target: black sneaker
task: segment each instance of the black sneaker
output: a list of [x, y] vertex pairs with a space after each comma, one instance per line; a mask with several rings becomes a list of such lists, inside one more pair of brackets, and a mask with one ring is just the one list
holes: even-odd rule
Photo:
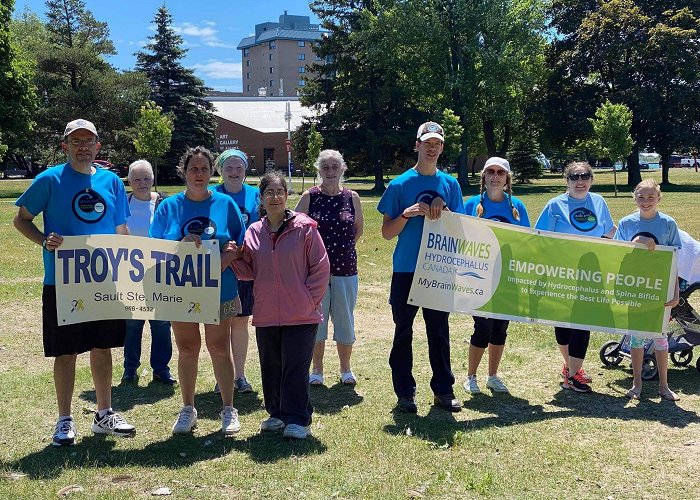
[[153, 381], [162, 383], [169, 386], [177, 385], [177, 380], [173, 377], [169, 371], [168, 371], [157, 374], [153, 373]]
[[70, 446], [75, 445], [75, 440], [77, 433], [73, 418], [67, 418], [57, 422], [55, 428], [51, 444], [54, 446]]
[[130, 424], [118, 413], [109, 410], [103, 417], [99, 418], [99, 412], [96, 411], [92, 426], [92, 431], [97, 434], [111, 434], [123, 437], [131, 437], [136, 434], [136, 430], [134, 426]]
[[567, 382], [568, 388], [581, 393], [589, 393], [593, 391], [590, 386], [586, 381], [583, 375], [579, 372], [574, 375], [575, 376], [570, 376]]
[[398, 410], [404, 413], [417, 413], [417, 406], [414, 397], [410, 396], [411, 397], [402, 397], [398, 399], [397, 406]]
[[434, 404], [445, 410], [452, 412], [460, 412], [462, 408], [460, 401], [455, 398], [454, 394], [445, 394], [443, 395], [435, 395], [434, 400]]

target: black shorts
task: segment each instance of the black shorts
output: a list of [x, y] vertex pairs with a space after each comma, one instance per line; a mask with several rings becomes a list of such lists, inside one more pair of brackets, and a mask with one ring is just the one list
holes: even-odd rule
[[236, 315], [238, 317], [243, 317], [252, 315], [253, 306], [254, 302], [253, 289], [253, 281], [238, 281], [238, 292], [240, 299], [242, 308], [242, 312]]
[[509, 322], [508, 320], [503, 320], [490, 318], [486, 318], [474, 316], [474, 332], [471, 338], [470, 343], [476, 347], [485, 349], [490, 344], [499, 346], [505, 344]]
[[126, 320], [104, 320], [87, 322], [61, 326], [57, 325], [56, 289], [54, 285], [44, 285], [42, 295], [43, 339], [45, 357], [55, 357], [63, 355], [85, 353], [95, 348], [106, 349], [124, 346], [126, 331]]

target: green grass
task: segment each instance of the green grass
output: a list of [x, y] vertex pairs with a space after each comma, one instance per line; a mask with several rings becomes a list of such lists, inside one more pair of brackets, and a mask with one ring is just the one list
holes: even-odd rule
[[[80, 436], [78, 446], [59, 450], [48, 445], [56, 413], [50, 361], [42, 355], [40, 308], [41, 265], [39, 249], [19, 235], [12, 226], [15, 197], [25, 189], [28, 181], [0, 181], [0, 423], [0, 498], [49, 498], [68, 485], [80, 485], [84, 491], [70, 494], [76, 498], [148, 498], [157, 487], [168, 486], [176, 498], [615, 498], [698, 498], [700, 427], [700, 376], [694, 367], [670, 368], [670, 384], [683, 398], [676, 406], [656, 397], [656, 382], [647, 382], [641, 402], [630, 402], [622, 396], [632, 381], [628, 361], [613, 369], [603, 368], [596, 353], [608, 335], [594, 333], [586, 367], [594, 377], [594, 395], [580, 395], [560, 390], [558, 381], [559, 357], [550, 327], [512, 323], [501, 372], [513, 395], [467, 396], [460, 387], [466, 373], [466, 354], [472, 322], [469, 316], [452, 315], [452, 361], [457, 383], [454, 390], [466, 406], [460, 414], [449, 414], [431, 407], [426, 339], [421, 320], [415, 321], [415, 375], [418, 382], [419, 415], [393, 414], [394, 398], [387, 361], [393, 329], [387, 298], [393, 243], [381, 239], [377, 197], [370, 194], [370, 179], [347, 183], [362, 194], [366, 231], [358, 246], [361, 289], [357, 312], [357, 339], [352, 366], [360, 381], [354, 390], [339, 385], [335, 348], [330, 342], [326, 353], [326, 387], [312, 389], [314, 409], [313, 437], [305, 442], [286, 442], [278, 435], [261, 435], [257, 429], [264, 416], [261, 392], [237, 396], [234, 403], [241, 415], [242, 431], [231, 439], [218, 435], [219, 398], [213, 392], [214, 379], [207, 353], [202, 351], [196, 401], [201, 423], [194, 435], [173, 437], [169, 431], [180, 405], [179, 390], [148, 383], [151, 374], [144, 373], [138, 387], [118, 387], [122, 356], [114, 351], [114, 406], [139, 427], [135, 439], [97, 438], [88, 431], [95, 397], [86, 356], [79, 357], [74, 406]], [[700, 174], [680, 169], [671, 171], [672, 187], [665, 191], [660, 209], [674, 217], [681, 227], [700, 239]], [[514, 187], [534, 221], [547, 200], [564, 189], [561, 177], [549, 176], [530, 185]], [[631, 194], [625, 192], [613, 198], [612, 173], [596, 173], [595, 191], [604, 195], [616, 220], [634, 210]], [[261, 386], [255, 346], [252, 341], [246, 370], [256, 390]], [[478, 374], [484, 380], [485, 361]], [[166, 186], [168, 193], [182, 188]], [[299, 195], [289, 197], [293, 207]]]

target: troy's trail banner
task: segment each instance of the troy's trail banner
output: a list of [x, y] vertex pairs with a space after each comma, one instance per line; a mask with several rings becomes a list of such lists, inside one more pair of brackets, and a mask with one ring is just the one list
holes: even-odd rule
[[199, 249], [194, 244], [124, 235], [65, 236], [63, 242], [55, 252], [57, 307], [59, 325], [106, 319], [154, 319], [219, 324], [220, 292], [220, 254], [217, 240], [203, 241]]
[[590, 238], [535, 230], [446, 212], [438, 221], [425, 221], [418, 261], [408, 303], [444, 311], [461, 312], [486, 317], [547, 324], [590, 330], [657, 337], [668, 329], [668, 310], [663, 305], [673, 294], [677, 252], [672, 247], [658, 246], [652, 252], [642, 245], [597, 238]]

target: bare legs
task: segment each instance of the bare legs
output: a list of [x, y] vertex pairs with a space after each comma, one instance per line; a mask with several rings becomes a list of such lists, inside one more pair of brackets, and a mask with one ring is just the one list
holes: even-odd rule
[[[503, 355], [505, 345], [496, 345], [488, 343], [488, 375], [490, 376], [497, 375], [499, 365]], [[468, 358], [468, 376], [475, 375], [484, 353], [486, 349], [477, 347], [471, 344], [470, 343]]]
[[249, 316], [242, 316], [231, 318], [231, 349], [233, 356], [234, 380], [245, 376], [245, 366], [248, 349], [249, 338], [248, 327]]
[[[347, 373], [351, 371], [350, 360], [353, 346], [350, 344], [344, 344], [336, 343], [340, 365], [340, 373]], [[323, 362], [325, 351], [325, 341], [320, 341], [315, 343], [313, 352], [312, 367], [312, 373], [323, 374]]]

